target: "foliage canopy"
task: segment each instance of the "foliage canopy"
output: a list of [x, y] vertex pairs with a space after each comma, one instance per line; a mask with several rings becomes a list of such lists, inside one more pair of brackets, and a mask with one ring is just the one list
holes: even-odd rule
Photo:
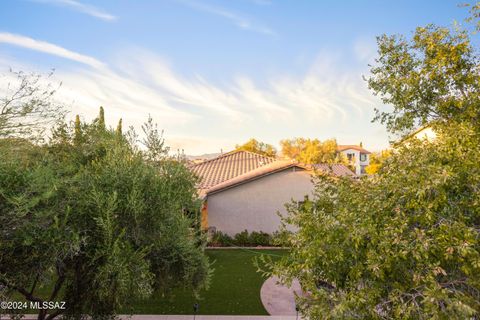
[[344, 162], [344, 159], [340, 158], [340, 154], [337, 153], [337, 144], [335, 139], [324, 140], [323, 142], [317, 139], [301, 138], [294, 138], [292, 139], [287, 139], [280, 141], [280, 143], [282, 150], [282, 155], [291, 159], [294, 159], [302, 163], [310, 164], [325, 163]]
[[[66, 301], [67, 310], [40, 310], [39, 319], [51, 319], [62, 313], [67, 318], [77, 318], [81, 315], [88, 315], [98, 319], [111, 317], [121, 307], [125, 307], [134, 298], [157, 294], [176, 286], [182, 286], [196, 290], [208, 285], [209, 263], [203, 252], [203, 241], [196, 226], [197, 222], [187, 213], [198, 210], [195, 187], [196, 179], [184, 164], [167, 155], [163, 140], [149, 123], [145, 128], [150, 143], [145, 151], [126, 138], [135, 136], [132, 132], [125, 134], [106, 128], [102, 111], [99, 118], [89, 124], [79, 122], [63, 123], [56, 127], [49, 143], [42, 146], [10, 139], [0, 139], [0, 282], [8, 297], [16, 292], [31, 301]], [[41, 294], [46, 288], [52, 288], [47, 296]]]
[[376, 175], [356, 181], [322, 176], [317, 177], [314, 197], [301, 203], [288, 204], [289, 215], [284, 222], [298, 228], [298, 232], [285, 235], [281, 242], [292, 248], [290, 254], [277, 263], [272, 263], [273, 272], [286, 281], [298, 278], [309, 295], [299, 300], [302, 312], [312, 319], [472, 319], [480, 316], [480, 179], [480, 99], [479, 56], [466, 31], [430, 26], [416, 29], [413, 39], [408, 40], [400, 36], [382, 36], [378, 38], [378, 57], [368, 80], [370, 88], [387, 104], [394, 106], [392, 111], [377, 111], [376, 120], [385, 124], [390, 132], [403, 135], [420, 126], [430, 126], [438, 136], [433, 140], [408, 139], [408, 143], [399, 144], [383, 162]]
[[271, 145], [263, 142], [260, 142], [253, 138], [252, 138], [245, 143], [241, 145], [236, 145], [235, 149], [238, 150], [250, 151], [251, 152], [263, 155], [270, 157], [275, 157], [277, 153], [276, 149]]

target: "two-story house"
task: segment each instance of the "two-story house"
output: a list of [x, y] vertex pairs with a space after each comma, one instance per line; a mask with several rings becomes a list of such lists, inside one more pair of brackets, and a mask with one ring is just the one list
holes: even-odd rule
[[370, 154], [372, 153], [362, 147], [357, 145], [338, 145], [337, 151], [345, 155], [346, 157], [355, 168], [355, 172], [358, 176], [366, 174], [365, 169], [369, 164], [370, 160]]

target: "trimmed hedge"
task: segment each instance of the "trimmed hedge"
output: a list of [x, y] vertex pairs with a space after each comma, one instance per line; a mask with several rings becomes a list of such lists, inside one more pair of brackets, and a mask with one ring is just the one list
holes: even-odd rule
[[246, 230], [245, 230], [232, 237], [220, 231], [216, 231], [210, 234], [208, 242], [208, 246], [213, 247], [230, 247], [234, 246], [245, 247], [270, 246], [281, 246], [280, 243], [281, 234], [278, 232], [276, 232], [272, 235], [265, 232], [259, 231], [261, 232], [254, 231], [250, 233]]

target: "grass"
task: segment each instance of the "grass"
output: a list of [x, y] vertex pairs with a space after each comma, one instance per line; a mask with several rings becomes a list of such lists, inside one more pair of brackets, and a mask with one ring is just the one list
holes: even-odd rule
[[207, 255], [215, 262], [213, 266], [214, 270], [209, 290], [200, 292], [200, 300], [196, 300], [190, 291], [180, 289], [174, 290], [166, 297], [155, 295], [146, 300], [135, 302], [133, 310], [125, 310], [126, 313], [141, 314], [193, 314], [193, 303], [199, 302], [199, 314], [210, 315], [267, 315], [260, 299], [260, 289], [265, 279], [257, 270], [253, 263], [254, 257], [263, 254], [270, 254], [274, 258], [286, 253], [286, 250], [254, 250], [234, 249], [212, 250], [207, 250]]
[[[198, 314], [209, 315], [268, 315], [262, 304], [260, 297], [260, 290], [265, 278], [258, 272], [254, 264], [254, 258], [262, 254], [271, 255], [274, 260], [282, 255], [286, 254], [287, 250], [215, 249], [207, 249], [206, 253], [213, 263], [214, 270], [208, 291], [202, 291], [198, 300], [193, 296], [192, 292], [184, 289], [173, 289], [166, 297], [156, 293], [146, 300], [137, 300], [132, 303], [133, 308], [120, 310], [120, 314], [193, 314], [193, 306], [195, 302], [199, 304]], [[44, 288], [38, 291], [43, 296], [49, 296], [51, 288]], [[12, 301], [23, 301], [22, 297], [18, 293]], [[23, 310], [27, 313], [37, 313], [37, 310]]]

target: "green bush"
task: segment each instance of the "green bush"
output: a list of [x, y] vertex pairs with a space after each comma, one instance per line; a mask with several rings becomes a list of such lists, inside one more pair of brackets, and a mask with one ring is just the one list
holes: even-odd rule
[[287, 247], [290, 245], [289, 244], [288, 240], [292, 233], [291, 231], [285, 230], [278, 230], [280, 231], [275, 231], [271, 236], [271, 246], [282, 247]]
[[236, 234], [234, 237], [234, 244], [238, 246], [249, 246], [250, 244], [250, 238], [249, 234], [247, 230], [245, 230], [241, 232]]
[[232, 237], [220, 231], [214, 232], [210, 237], [208, 242], [208, 246], [213, 247], [224, 247], [237, 246], [241, 247], [254, 246], [280, 246], [281, 242], [276, 240], [276, 238], [280, 233], [276, 232], [273, 236], [265, 232], [259, 231], [260, 232], [254, 231], [250, 233], [246, 230], [245, 230]]
[[261, 231], [257, 232], [255, 231], [250, 234], [249, 239], [249, 244], [253, 246], [269, 246], [273, 245], [272, 238], [273, 237], [269, 234]]
[[219, 231], [217, 231], [212, 234], [210, 238], [209, 237], [208, 245], [212, 247], [223, 247], [232, 246], [233, 244], [233, 238], [228, 235]]

